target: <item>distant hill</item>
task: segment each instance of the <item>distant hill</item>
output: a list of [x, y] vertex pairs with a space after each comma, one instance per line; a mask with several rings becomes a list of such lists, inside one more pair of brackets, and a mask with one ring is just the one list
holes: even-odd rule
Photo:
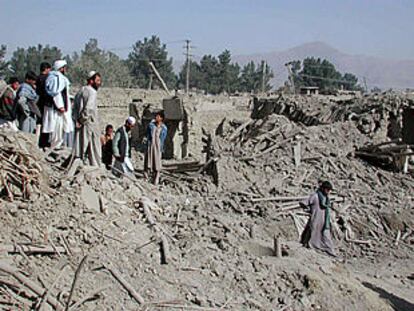
[[414, 60], [396, 60], [376, 57], [363, 55], [352, 55], [343, 53], [336, 49], [322, 42], [308, 43], [283, 51], [234, 56], [232, 59], [242, 65], [253, 59], [256, 63], [263, 59], [267, 61], [274, 71], [275, 75], [273, 83], [276, 87], [282, 85], [287, 78], [287, 72], [284, 64], [293, 60], [302, 60], [307, 57], [311, 56], [325, 58], [334, 64], [340, 72], [349, 72], [355, 74], [361, 83], [364, 76], [369, 88], [376, 86], [383, 89], [390, 88], [414, 88]]

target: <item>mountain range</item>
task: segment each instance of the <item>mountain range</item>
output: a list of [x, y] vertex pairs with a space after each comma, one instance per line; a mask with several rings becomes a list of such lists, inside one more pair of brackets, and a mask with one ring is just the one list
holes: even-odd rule
[[[232, 55], [232, 61], [244, 65], [250, 61], [253, 61], [258, 64], [263, 60], [266, 60], [269, 66], [273, 69], [274, 77], [271, 82], [276, 88], [283, 85], [287, 78], [287, 71], [285, 65], [287, 62], [295, 60], [302, 60], [308, 57], [317, 57], [324, 58], [334, 64], [341, 73], [349, 72], [354, 74], [358, 77], [360, 85], [364, 86], [364, 81], [366, 82], [368, 89], [378, 87], [384, 90], [389, 88], [398, 89], [414, 88], [414, 59], [392, 59], [366, 55], [356, 55], [344, 53], [333, 47], [323, 42], [310, 42], [286, 50], [261, 53], [257, 53], [246, 55]], [[174, 68], [177, 73], [182, 67], [183, 61], [174, 61]], [[195, 58], [198, 62], [200, 59]]]
[[323, 42], [311, 42], [294, 47], [287, 50], [253, 54], [249, 55], [238, 55], [233, 57], [234, 61], [242, 65], [252, 60], [257, 63], [265, 59], [274, 72], [273, 84], [277, 87], [282, 85], [287, 78], [287, 71], [285, 67], [286, 63], [293, 60], [302, 60], [307, 57], [317, 57], [324, 58], [333, 63], [340, 72], [348, 72], [356, 75], [362, 85], [365, 78], [368, 88], [378, 87], [382, 89], [394, 88], [397, 89], [414, 88], [414, 59], [408, 60], [389, 59], [365, 55], [351, 55], [340, 51]]

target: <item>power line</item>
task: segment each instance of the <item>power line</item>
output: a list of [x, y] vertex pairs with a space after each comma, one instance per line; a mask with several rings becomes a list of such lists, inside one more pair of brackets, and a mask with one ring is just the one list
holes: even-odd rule
[[353, 84], [354, 82], [344, 80], [340, 79], [327, 78], [319, 76], [316, 76], [304, 74], [297, 74], [297, 76], [312, 78], [317, 79], [329, 81], [338, 82], [346, 84]]
[[186, 40], [174, 40], [176, 41], [170, 41], [163, 44], [169, 45], [168, 44], [182, 43], [188, 41]]

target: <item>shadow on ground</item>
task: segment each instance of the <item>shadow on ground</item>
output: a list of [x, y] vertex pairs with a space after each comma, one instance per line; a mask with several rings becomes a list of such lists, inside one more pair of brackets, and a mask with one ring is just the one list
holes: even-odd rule
[[380, 297], [388, 301], [390, 305], [394, 308], [395, 311], [414, 311], [414, 304], [411, 303], [393, 294], [388, 292], [383, 289], [372, 284], [367, 282], [362, 282], [363, 285], [368, 288], [376, 292], [380, 295]]

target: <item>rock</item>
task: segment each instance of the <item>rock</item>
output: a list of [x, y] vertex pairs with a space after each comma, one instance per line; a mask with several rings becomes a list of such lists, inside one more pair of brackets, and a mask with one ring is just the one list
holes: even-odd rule
[[99, 212], [100, 210], [99, 196], [98, 195], [91, 186], [87, 185], [83, 185], [81, 188], [81, 198], [86, 207], [90, 210], [96, 211]]

